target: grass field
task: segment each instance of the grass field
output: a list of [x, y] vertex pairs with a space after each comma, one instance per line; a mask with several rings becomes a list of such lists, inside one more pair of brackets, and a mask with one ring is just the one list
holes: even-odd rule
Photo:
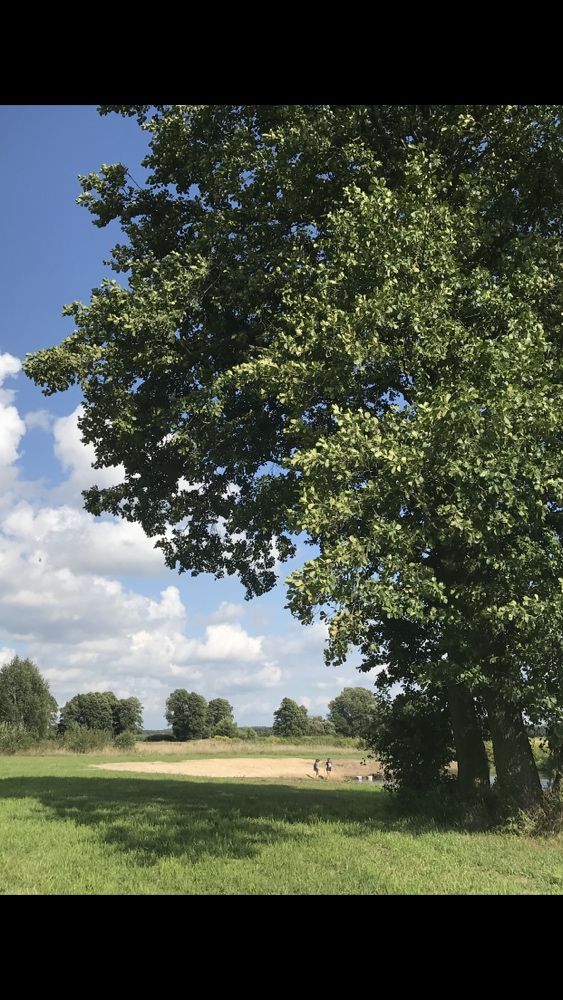
[[395, 817], [386, 793], [378, 786], [298, 781], [250, 781], [118, 773], [92, 769], [91, 764], [130, 760], [132, 755], [0, 757], [0, 893], [7, 894], [411, 894], [446, 893], [511, 894], [563, 894], [563, 836], [543, 839], [496, 833], [471, 834]]

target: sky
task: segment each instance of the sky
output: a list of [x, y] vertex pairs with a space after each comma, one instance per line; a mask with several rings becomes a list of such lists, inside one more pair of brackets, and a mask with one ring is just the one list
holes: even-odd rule
[[[0, 431], [0, 666], [16, 654], [30, 657], [41, 670], [60, 706], [78, 692], [113, 690], [118, 697], [137, 696], [143, 705], [145, 728], [165, 727], [165, 700], [178, 687], [231, 701], [239, 725], [270, 725], [283, 696], [293, 698], [315, 715], [326, 715], [328, 704], [345, 686], [373, 687], [373, 677], [356, 672], [358, 657], [334, 669], [323, 662], [324, 624], [302, 627], [285, 608], [284, 578], [292, 566], [282, 566], [280, 584], [268, 594], [247, 603], [240, 582], [203, 575], [192, 578], [167, 569], [160, 553], [137, 525], [107, 516], [96, 518], [83, 511], [81, 491], [96, 482], [102, 487], [116, 481], [116, 470], [92, 471], [93, 449], [82, 444], [77, 426], [81, 400], [78, 388], [46, 398], [20, 370], [25, 354], [57, 343], [72, 332], [72, 320], [61, 316], [63, 305], [76, 300], [86, 301], [104, 276], [116, 277], [103, 263], [121, 236], [116, 223], [98, 230], [87, 210], [76, 205], [79, 175], [97, 170], [101, 163], [124, 162], [137, 180], [144, 176], [140, 165], [147, 139], [134, 120], [98, 115], [95, 106], [22, 106], [0, 106]], [[300, 545], [300, 563], [308, 551]]]

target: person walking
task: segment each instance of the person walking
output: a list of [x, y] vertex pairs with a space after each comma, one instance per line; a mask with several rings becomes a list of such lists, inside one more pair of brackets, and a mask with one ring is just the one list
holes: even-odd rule
[[327, 758], [325, 766], [327, 779], [329, 779], [333, 768], [333, 766], [332, 762], [330, 758]]
[[319, 769], [320, 759], [316, 758], [314, 762], [313, 767], [313, 768], [315, 774], [315, 778], [319, 778]]

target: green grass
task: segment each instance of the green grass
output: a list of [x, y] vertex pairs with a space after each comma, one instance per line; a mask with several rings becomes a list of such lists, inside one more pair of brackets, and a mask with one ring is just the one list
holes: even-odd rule
[[[373, 785], [324, 784], [195, 778], [102, 772], [90, 769], [91, 763], [108, 762], [108, 756], [0, 757], [0, 892], [14, 894], [398, 894], [410, 893], [563, 894], [563, 836], [530, 839], [501, 833], [466, 833], [453, 829], [438, 829], [433, 823], [396, 818], [385, 792]], [[131, 759], [122, 754], [111, 759]]]

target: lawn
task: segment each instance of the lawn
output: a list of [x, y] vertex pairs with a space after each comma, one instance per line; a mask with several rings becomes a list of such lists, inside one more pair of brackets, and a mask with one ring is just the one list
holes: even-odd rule
[[438, 828], [431, 823], [397, 818], [389, 806], [389, 797], [379, 786], [299, 781], [250, 781], [118, 773], [90, 769], [93, 763], [131, 759], [127, 755], [0, 757], [0, 893], [7, 894], [454, 894], [563, 894], [563, 836], [532, 839], [504, 833], [471, 833]]

